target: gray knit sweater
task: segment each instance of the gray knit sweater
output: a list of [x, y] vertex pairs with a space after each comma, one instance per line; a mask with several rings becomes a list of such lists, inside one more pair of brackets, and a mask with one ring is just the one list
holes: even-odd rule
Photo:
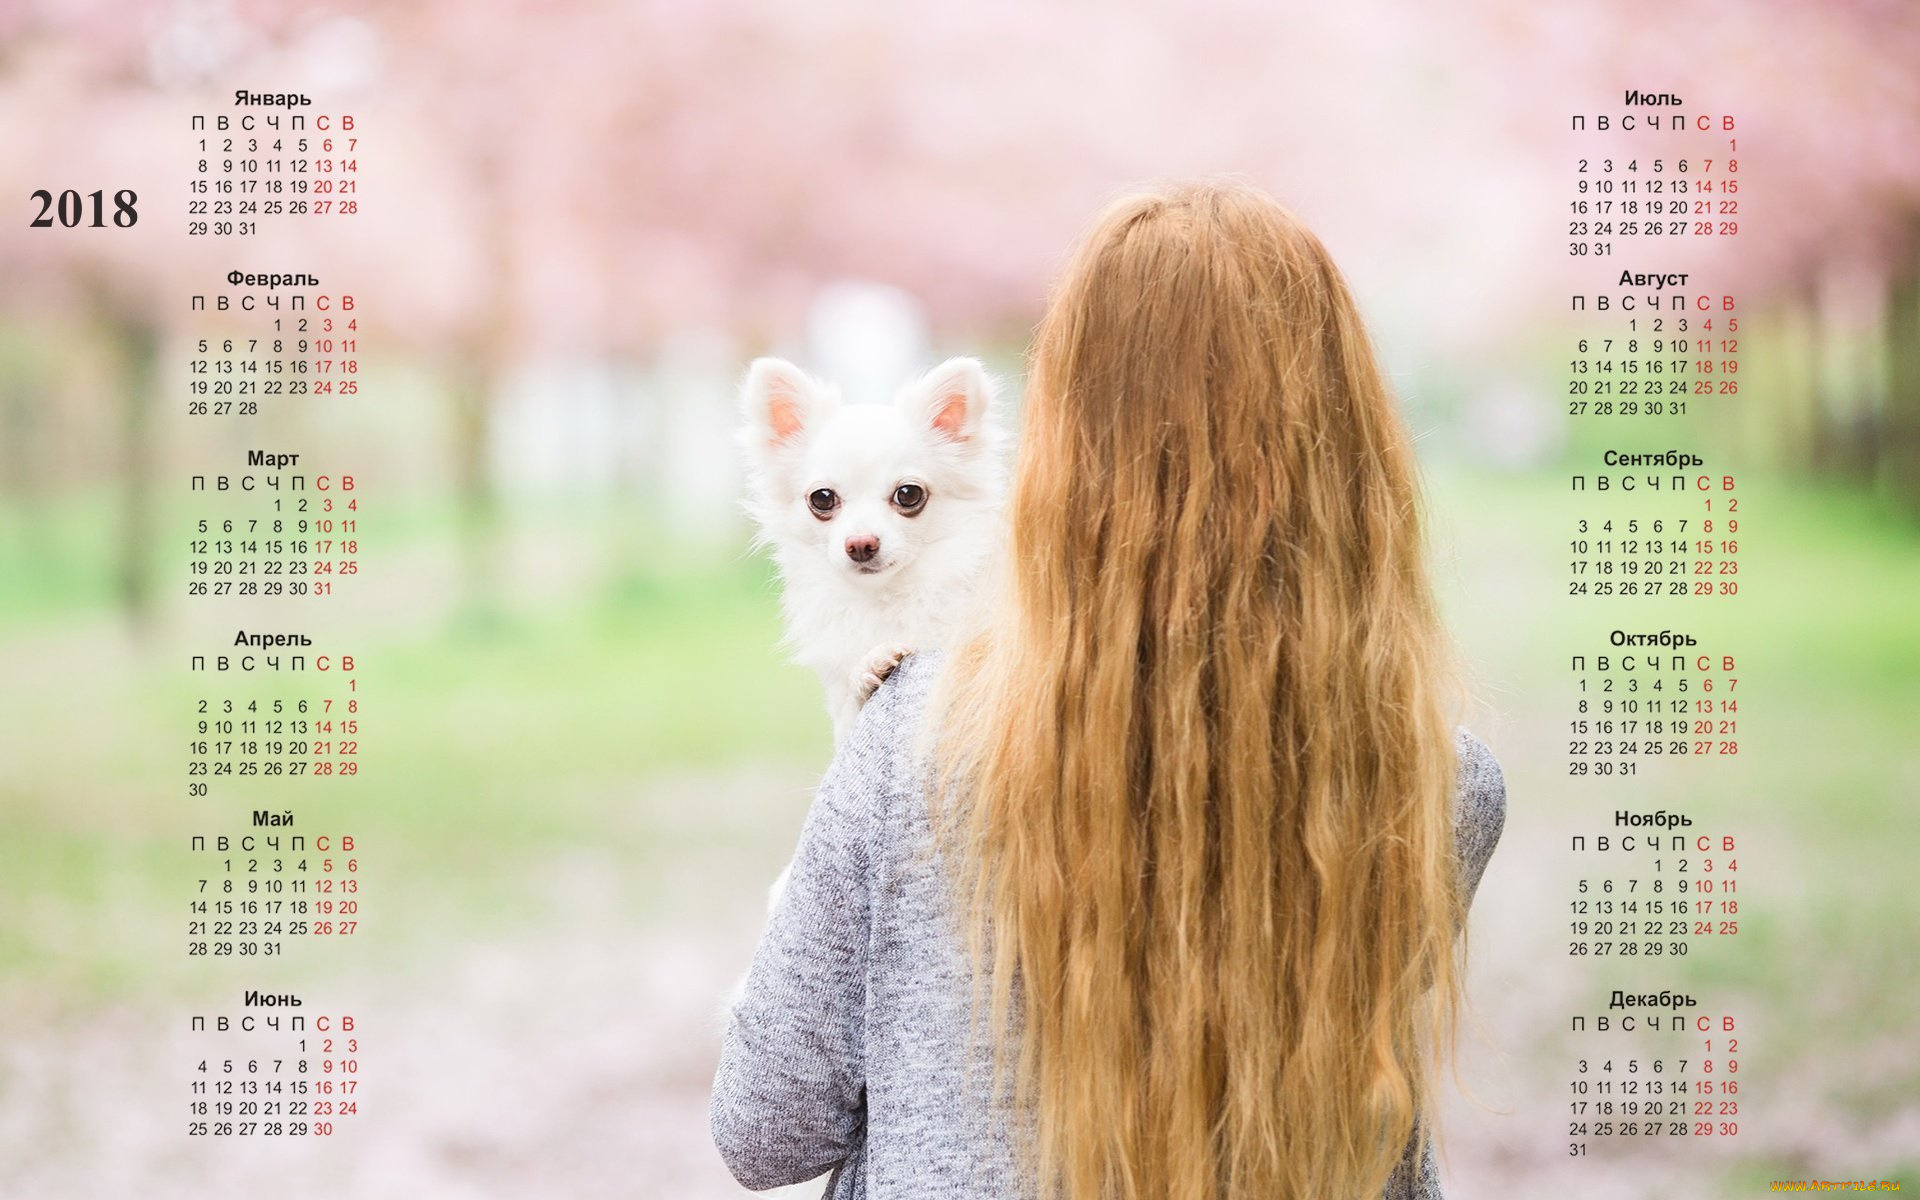
[[[969, 1200], [1025, 1196], [1012, 1152], [1013, 1117], [988, 1100], [979, 1038], [969, 1039], [970, 977], [941, 865], [936, 861], [915, 737], [938, 659], [913, 655], [871, 699], [825, 775], [804, 825], [787, 886], [774, 908], [728, 1025], [709, 1110], [714, 1141], [736, 1178], [752, 1191], [795, 1184], [832, 1172], [825, 1194], [835, 1200]], [[1505, 821], [1505, 791], [1499, 767], [1483, 744], [1461, 733], [1458, 847], [1468, 889], [1476, 886]], [[1441, 1195], [1430, 1150], [1421, 1162], [1405, 1161], [1386, 1192], [1390, 1200], [1427, 1200]]]

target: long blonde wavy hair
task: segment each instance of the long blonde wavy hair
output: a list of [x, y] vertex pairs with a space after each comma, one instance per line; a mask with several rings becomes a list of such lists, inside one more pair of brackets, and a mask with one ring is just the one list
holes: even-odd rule
[[1008, 582], [989, 631], [948, 663], [936, 720], [936, 825], [949, 845], [974, 965], [976, 1016], [993, 1039], [996, 1088], [1031, 1117], [1021, 1140], [1039, 1194], [1069, 1200], [1340, 1200], [1379, 1195], [1409, 1139], [1426, 1139], [1434, 1064], [1449, 1053], [1459, 990], [1459, 899], [1450, 802], [1455, 774], [1450, 657], [1424, 571], [1415, 459], [1346, 284], [1319, 240], [1274, 200], [1248, 187], [1207, 183], [1160, 189], [1114, 203], [1084, 237], [1036, 334], [1022, 448], [1010, 497]]

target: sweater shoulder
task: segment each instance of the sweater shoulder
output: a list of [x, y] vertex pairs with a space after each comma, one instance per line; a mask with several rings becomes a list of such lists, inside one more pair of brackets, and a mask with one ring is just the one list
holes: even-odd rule
[[941, 651], [908, 653], [877, 692], [869, 704], [878, 703], [890, 709], [895, 723], [904, 718], [917, 719], [926, 703], [947, 654]]
[[1477, 885], [1503, 831], [1507, 809], [1506, 787], [1502, 770], [1491, 750], [1470, 731], [1457, 730], [1455, 740], [1458, 765], [1455, 801], [1455, 837], [1469, 896]]
[[870, 834], [885, 838], [897, 835], [902, 813], [919, 809], [927, 773], [926, 714], [939, 669], [940, 655], [913, 653], [904, 658], [863, 707], [848, 738], [837, 753], [835, 765], [843, 774], [842, 786], [857, 794], [866, 814]]

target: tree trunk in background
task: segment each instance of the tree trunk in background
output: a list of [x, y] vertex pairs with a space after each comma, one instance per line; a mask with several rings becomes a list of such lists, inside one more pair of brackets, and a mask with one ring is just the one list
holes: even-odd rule
[[1911, 222], [1912, 233], [1904, 261], [1894, 280], [1887, 309], [1887, 388], [1882, 435], [1879, 440], [1876, 467], [1877, 481], [1908, 513], [1920, 513], [1920, 253], [1920, 217]]
[[[1785, 432], [1784, 440], [1769, 447], [1773, 461], [1817, 474], [1838, 472], [1838, 457], [1822, 373], [1823, 349], [1820, 309], [1811, 282], [1793, 289], [1773, 337], [1781, 377], [1759, 391], [1759, 396], [1776, 396], [1771, 414], [1749, 406], [1740, 410], [1741, 423]], [[1729, 440], [1741, 440], [1736, 427]]]
[[137, 635], [149, 630], [155, 607], [156, 494], [156, 423], [153, 419], [156, 398], [159, 333], [147, 318], [134, 315], [100, 289], [96, 308], [103, 316], [102, 332], [109, 352], [120, 358], [118, 418], [121, 432], [120, 479], [122, 507], [116, 561], [117, 588], [122, 610]]
[[1837, 301], [1832, 279], [1827, 279], [1813, 290], [1814, 367], [1818, 408], [1824, 427], [1825, 473], [1861, 487], [1871, 487], [1878, 451], [1878, 430], [1881, 420], [1870, 372], [1860, 357], [1867, 352], [1862, 342], [1862, 332], [1844, 300]]
[[500, 373], [493, 356], [499, 352], [483, 337], [471, 353], [463, 356], [453, 369], [452, 389], [451, 436], [462, 597], [468, 608], [485, 608], [495, 596], [498, 582], [497, 555], [498, 502], [489, 458], [493, 426], [493, 406]]
[[477, 194], [483, 198], [483, 220], [478, 224], [485, 240], [486, 269], [479, 317], [471, 335], [471, 343], [453, 368], [451, 431], [463, 602], [471, 611], [491, 611], [500, 594], [498, 498], [490, 457], [497, 401], [513, 326], [514, 260], [510, 219], [503, 193], [507, 168], [494, 148], [484, 149], [476, 165]]
[[47, 415], [40, 407], [46, 393], [53, 392], [53, 383], [28, 366], [16, 350], [9, 335], [0, 340], [0, 522], [0, 532], [13, 541], [20, 552], [19, 562], [30, 571], [34, 564], [50, 562], [55, 549], [43, 505], [47, 474], [40, 428]]

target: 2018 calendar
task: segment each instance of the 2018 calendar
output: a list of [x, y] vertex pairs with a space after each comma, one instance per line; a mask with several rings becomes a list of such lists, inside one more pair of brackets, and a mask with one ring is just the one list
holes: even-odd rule
[[[1891, 0], [1619, 3], [770, 4], [103, 0], [0, 12], [0, 1196], [22, 1200], [776, 1196], [1346, 1200], [1361, 1196], [1625, 1200], [1920, 1188], [1920, 902], [1910, 884], [1920, 825], [1920, 10]], [[945, 1092], [944, 1056], [999, 1068]], [[1451, 1039], [1417, 1014], [1457, 1000]]]

